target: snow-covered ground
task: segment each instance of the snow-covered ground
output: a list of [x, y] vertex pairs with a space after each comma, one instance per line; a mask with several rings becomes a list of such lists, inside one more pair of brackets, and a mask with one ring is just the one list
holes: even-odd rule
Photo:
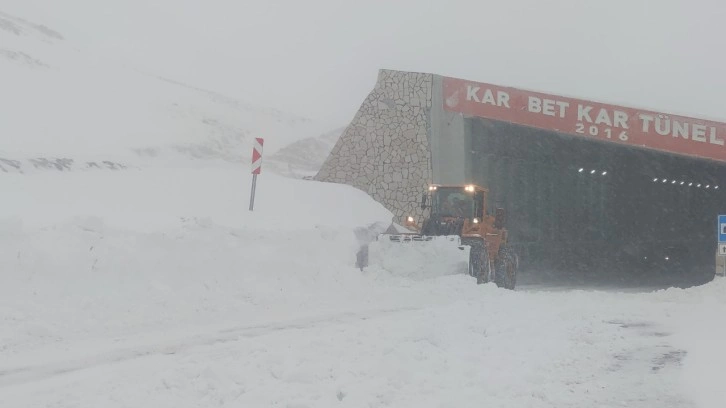
[[[101, 56], [74, 42], [74, 36], [12, 12], [28, 2], [15, 0], [13, 10], [0, 8], [0, 304], [0, 407], [311, 407], [723, 407], [726, 397], [722, 386], [726, 364], [725, 347], [726, 283], [722, 278], [702, 287], [653, 291], [522, 286], [514, 292], [477, 284], [464, 273], [418, 273], [402, 258], [384, 268], [356, 269], [356, 256], [362, 241], [389, 226], [391, 214], [361, 191], [345, 186], [295, 179], [313, 174], [341, 132], [330, 126], [141, 72], [127, 55]], [[249, 211], [251, 137], [266, 137], [263, 172], [258, 181], [255, 212]], [[107, 7], [88, 0], [88, 7]]]
[[520, 406], [543, 407], [718, 407], [726, 400], [721, 386], [726, 357], [720, 342], [726, 332], [718, 323], [726, 311], [726, 284], [721, 280], [689, 290], [672, 289], [651, 293], [575, 290], [554, 292], [533, 290], [505, 291], [489, 285], [477, 285], [467, 275], [399, 276], [373, 267], [361, 272], [354, 265], [362, 231], [383, 229], [391, 219], [390, 213], [358, 190], [345, 186], [291, 179], [264, 173], [259, 177], [255, 212], [248, 211], [249, 170], [222, 164], [212, 168], [173, 167], [115, 172], [8, 174], [0, 178], [0, 190], [5, 193], [0, 231], [0, 407], [197, 407], [201, 406], [364, 407]]

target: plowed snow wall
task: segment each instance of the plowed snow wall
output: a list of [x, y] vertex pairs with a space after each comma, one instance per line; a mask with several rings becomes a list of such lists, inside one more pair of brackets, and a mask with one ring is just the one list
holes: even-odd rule
[[401, 222], [409, 214], [421, 219], [420, 198], [431, 180], [431, 163], [430, 140], [431, 135], [430, 114], [432, 103], [433, 74], [381, 70], [375, 87], [362, 104], [351, 123], [345, 130], [314, 179], [321, 181], [348, 184], [365, 191], [393, 213], [396, 221]]

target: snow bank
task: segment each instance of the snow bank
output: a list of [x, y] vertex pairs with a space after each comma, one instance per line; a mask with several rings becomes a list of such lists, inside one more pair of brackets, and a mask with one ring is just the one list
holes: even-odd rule
[[237, 169], [184, 169], [180, 168], [110, 173], [47, 173], [31, 175], [6, 175], [0, 179], [0, 190], [4, 192], [3, 216], [0, 220], [1, 320], [7, 322], [0, 331], [6, 344], [28, 345], [37, 340], [57, 338], [85, 331], [98, 333], [123, 331], [138, 326], [150, 328], [165, 322], [179, 323], [186, 318], [199, 322], [211, 316], [254, 309], [250, 305], [283, 310], [303, 309], [307, 301], [326, 293], [325, 307], [332, 307], [341, 296], [353, 296], [338, 284], [361, 278], [354, 264], [359, 244], [354, 229], [391, 220], [391, 213], [359, 191], [348, 186], [294, 180], [263, 174], [258, 179], [255, 212], [248, 211], [250, 175]]
[[354, 228], [378, 222], [390, 222], [393, 215], [363, 192], [349, 186], [290, 179], [263, 172], [258, 179], [254, 212], [248, 211], [251, 177], [248, 167], [226, 166], [200, 169], [178, 167], [112, 172], [46, 173], [29, 175], [11, 174], [0, 177], [0, 189], [3, 193], [3, 217], [16, 216], [28, 227], [42, 227], [65, 221], [71, 217], [99, 217], [105, 224], [135, 231], [158, 232], [167, 227], [176, 227], [182, 219], [206, 219], [222, 226], [281, 232], [302, 229], [309, 230], [317, 226]]
[[470, 248], [461, 246], [461, 241], [457, 236], [445, 237], [438, 237], [430, 241], [417, 241], [404, 239], [400, 241], [390, 241], [389, 236], [385, 235], [368, 244], [368, 270], [372, 273], [384, 272], [388, 274], [419, 280], [435, 277], [460, 274], [468, 275], [468, 269]]
[[[208, 320], [247, 322], [263, 309], [268, 318], [310, 305], [315, 310], [336, 308], [336, 303], [361, 293], [349, 293], [352, 281], [361, 278], [353, 264], [357, 246], [351, 230], [320, 227], [307, 231], [266, 231], [243, 228], [225, 228], [212, 223], [193, 220], [184, 223], [175, 231], [141, 233], [110, 227], [97, 218], [74, 221], [39, 230], [5, 231], [1, 234], [0, 267], [3, 273], [1, 314], [6, 320], [0, 331], [5, 346], [17, 351], [49, 340], [78, 339], [87, 336], [126, 335], [159, 327], [200, 324]], [[325, 301], [314, 300], [324, 294]]]

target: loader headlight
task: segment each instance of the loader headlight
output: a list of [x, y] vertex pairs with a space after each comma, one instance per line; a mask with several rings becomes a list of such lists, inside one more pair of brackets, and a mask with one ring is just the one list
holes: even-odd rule
[[477, 218], [475, 218], [471, 221], [475, 224], [478, 224], [479, 223], [479, 219]]
[[408, 216], [407, 218], [407, 222], [409, 223], [413, 223], [414, 222], [414, 218], [412, 216]]
[[474, 190], [475, 190], [473, 185], [468, 185], [465, 187], [465, 191], [470, 192], [474, 192]]
[[437, 186], [429, 186], [429, 191], [433, 191], [437, 190]]

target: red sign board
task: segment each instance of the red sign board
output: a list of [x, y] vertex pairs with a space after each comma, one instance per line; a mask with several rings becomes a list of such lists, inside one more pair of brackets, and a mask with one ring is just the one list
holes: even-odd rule
[[263, 138], [255, 138], [253, 149], [252, 160], [252, 174], [260, 174], [261, 172], [262, 157], [263, 147], [264, 142]]
[[443, 78], [444, 110], [497, 120], [594, 139], [702, 158], [726, 161], [726, 124], [698, 119], [582, 100], [451, 78]]

